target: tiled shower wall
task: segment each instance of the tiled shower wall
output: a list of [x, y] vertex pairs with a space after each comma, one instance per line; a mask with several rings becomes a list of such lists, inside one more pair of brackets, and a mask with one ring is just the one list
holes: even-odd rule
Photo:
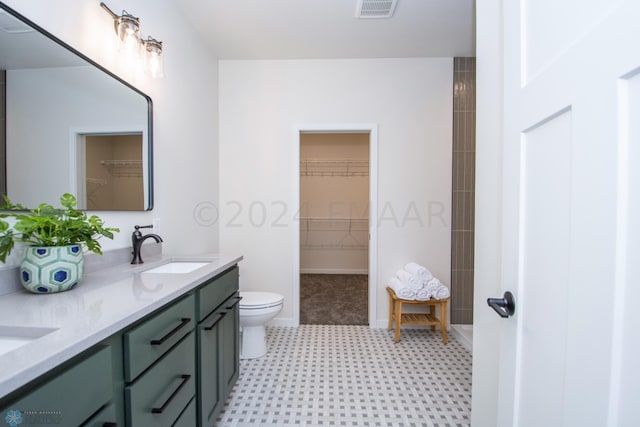
[[453, 128], [452, 227], [451, 290], [451, 324], [471, 324], [473, 320], [474, 260], [474, 214], [475, 192], [475, 84], [476, 62], [475, 58], [454, 58]]

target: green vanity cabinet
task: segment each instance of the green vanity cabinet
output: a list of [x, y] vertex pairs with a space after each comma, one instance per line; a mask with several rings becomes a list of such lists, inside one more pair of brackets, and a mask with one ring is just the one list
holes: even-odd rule
[[0, 400], [0, 412], [4, 418], [10, 414], [22, 416], [22, 425], [51, 425], [102, 427], [135, 427], [158, 426], [188, 427], [213, 425], [238, 377], [239, 367], [239, 324], [238, 267], [234, 266], [143, 318]]
[[2, 403], [0, 413], [9, 426], [12, 421], [17, 425], [61, 425], [68, 426], [91, 425], [106, 425], [117, 422], [111, 403], [113, 391], [112, 355], [110, 347], [101, 345], [94, 348], [35, 382], [33, 386], [25, 387], [26, 392], [10, 403]]
[[222, 409], [223, 405], [238, 377], [239, 369], [239, 322], [238, 271], [237, 267], [230, 270], [201, 287], [198, 291], [199, 323], [197, 328], [198, 351], [197, 355], [198, 373], [198, 391], [197, 395], [199, 426], [206, 427], [214, 425], [217, 417]]

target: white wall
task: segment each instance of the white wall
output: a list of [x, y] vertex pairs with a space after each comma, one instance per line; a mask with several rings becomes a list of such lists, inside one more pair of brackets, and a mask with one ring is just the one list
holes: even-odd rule
[[151, 223], [153, 218], [160, 218], [165, 252], [186, 253], [198, 253], [218, 250], [218, 226], [211, 220], [209, 207], [217, 204], [218, 173], [217, 94], [217, 61], [188, 24], [173, 1], [114, 0], [106, 2], [112, 10], [119, 12], [124, 9], [140, 18], [143, 36], [150, 35], [163, 41], [165, 54], [164, 79], [154, 80], [139, 74], [122, 61], [116, 49], [116, 39], [112, 19], [99, 5], [98, 0], [6, 0], [5, 3], [143, 91], [153, 99], [154, 128], [155, 208], [150, 212], [99, 212], [108, 225], [120, 227], [121, 231], [114, 241], [102, 240], [103, 250], [130, 246], [130, 234], [135, 224]]
[[384, 284], [396, 271], [411, 260], [427, 265], [443, 282], [449, 284], [450, 275], [451, 155], [452, 127], [452, 58], [357, 60], [220, 61], [220, 244], [222, 251], [244, 254], [240, 286], [243, 290], [264, 290], [278, 292], [285, 296], [285, 305], [278, 320], [282, 325], [293, 321], [293, 273], [296, 265], [294, 239], [298, 206], [292, 206], [294, 183], [292, 179], [298, 160], [294, 155], [292, 129], [301, 124], [374, 123], [378, 125], [379, 148], [378, 213], [373, 215], [378, 224], [377, 297], [378, 327], [386, 324], [388, 305]]

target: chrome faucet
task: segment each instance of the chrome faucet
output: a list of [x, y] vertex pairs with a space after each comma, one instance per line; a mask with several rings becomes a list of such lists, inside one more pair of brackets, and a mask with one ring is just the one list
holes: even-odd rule
[[158, 243], [162, 242], [163, 240], [159, 235], [151, 233], [149, 234], [143, 235], [140, 230], [142, 228], [153, 228], [153, 225], [148, 225], [144, 226], [134, 225], [135, 230], [132, 234], [132, 245], [133, 249], [132, 253], [133, 257], [131, 264], [140, 264], [144, 262], [141, 257], [141, 247], [143, 242], [148, 238], [153, 238]]

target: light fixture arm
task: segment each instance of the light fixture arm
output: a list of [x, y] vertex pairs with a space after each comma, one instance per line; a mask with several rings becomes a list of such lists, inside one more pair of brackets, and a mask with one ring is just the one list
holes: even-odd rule
[[117, 20], [119, 16], [112, 11], [103, 1], [102, 3], [101, 1], [100, 6], [109, 13], [114, 20]]

